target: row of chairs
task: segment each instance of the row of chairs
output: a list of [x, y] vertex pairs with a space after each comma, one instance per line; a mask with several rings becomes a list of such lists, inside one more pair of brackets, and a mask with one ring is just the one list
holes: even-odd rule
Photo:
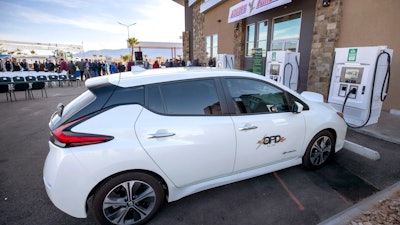
[[24, 77], [22, 76], [16, 76], [12, 78], [10, 77], [0, 77], [0, 93], [5, 93], [7, 97], [7, 101], [9, 101], [9, 96], [11, 101], [13, 101], [11, 93], [13, 95], [16, 102], [15, 92], [20, 92], [25, 91], [25, 99], [34, 99], [33, 90], [41, 90], [42, 98], [46, 95], [47, 98], [46, 85], [50, 87], [57, 83], [61, 88], [66, 82], [69, 85], [73, 86], [73, 81], [80, 85], [80, 80], [74, 75], [67, 75], [63, 74], [59, 75], [52, 74], [48, 76], [42, 75], [33, 76], [29, 75]]

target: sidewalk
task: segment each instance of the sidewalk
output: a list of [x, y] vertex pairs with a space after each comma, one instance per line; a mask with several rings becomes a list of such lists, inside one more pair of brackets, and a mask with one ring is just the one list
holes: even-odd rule
[[[363, 213], [367, 214], [375, 210], [379, 210], [379, 207], [385, 207], [385, 205], [381, 204], [382, 200], [389, 199], [394, 196], [394, 194], [400, 192], [400, 180], [398, 182], [387, 188], [357, 203], [351, 207], [325, 220], [317, 225], [344, 225], [361, 224], [359, 225], [375, 224], [371, 221], [360, 223], [354, 222], [354, 219], [362, 216], [366, 217]], [[357, 132], [390, 142], [397, 144], [400, 144], [400, 116], [391, 114], [388, 112], [382, 111], [379, 119], [377, 124], [370, 125], [365, 127], [356, 129], [350, 128], [353, 131]], [[398, 223], [393, 224], [400, 224], [400, 222], [396, 222]]]
[[362, 133], [368, 135], [387, 141], [398, 144], [400, 144], [400, 115], [395, 115], [385, 111], [382, 111], [377, 124], [370, 125], [362, 128], [357, 129], [353, 129], [354, 131]]

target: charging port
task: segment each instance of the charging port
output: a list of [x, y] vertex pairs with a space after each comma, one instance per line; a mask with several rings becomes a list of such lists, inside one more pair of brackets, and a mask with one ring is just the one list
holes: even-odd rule
[[355, 99], [357, 95], [358, 86], [352, 85], [351, 84], [349, 94], [349, 98]]
[[346, 95], [348, 85], [346, 84], [340, 84], [338, 95], [338, 96], [345, 97]]

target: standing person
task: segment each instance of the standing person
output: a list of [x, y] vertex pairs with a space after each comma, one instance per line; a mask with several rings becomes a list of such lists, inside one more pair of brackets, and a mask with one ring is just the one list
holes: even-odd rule
[[108, 75], [109, 73], [109, 65], [106, 60], [103, 65], [103, 71], [104, 71], [103, 75]]
[[70, 63], [68, 65], [68, 71], [69, 75], [74, 75], [75, 77], [76, 72], [76, 68], [74, 63], [72, 62], [74, 61], [70, 61]]
[[8, 57], [6, 57], [6, 61], [4, 63], [4, 67], [5, 71], [9, 71], [9, 72], [13, 71], [12, 64], [12, 63]]
[[34, 67], [34, 71], [39, 72], [40, 69], [39, 64], [36, 59], [33, 65]]
[[153, 65], [153, 69], [160, 68], [160, 64], [159, 66], [158, 60], [156, 60]]
[[49, 72], [54, 72], [56, 66], [55, 65], [52, 61], [53, 60], [48, 60], [48, 64], [47, 69]]
[[91, 76], [94, 77], [98, 76], [99, 65], [97, 61], [98, 60], [94, 60], [92, 64], [91, 72]]
[[189, 59], [186, 64], [187, 67], [191, 67], [192, 65], [192, 63], [190, 59]]
[[12, 69], [13, 73], [15, 71], [20, 71], [21, 69], [21, 67], [19, 63], [16, 58], [12, 58]]
[[45, 66], [43, 62], [39, 61], [39, 71], [45, 71]]
[[125, 68], [126, 69], [123, 63], [119, 62], [117, 68], [119, 73], [120, 72], [125, 72]]
[[79, 69], [80, 73], [81, 80], [84, 80], [84, 78], [85, 64], [84, 59], [82, 59], [76, 63]]
[[49, 71], [49, 61], [50, 60], [46, 59], [44, 64], [45, 68], [45, 71]]
[[127, 64], [127, 69], [126, 67], [127, 71], [131, 71], [131, 67], [135, 65], [133, 61], [131, 59]]
[[90, 78], [90, 70], [91, 62], [87, 59], [85, 59], [84, 75], [85, 79], [85, 80]]
[[110, 67], [110, 73], [112, 74], [117, 73], [117, 67], [115, 63], [116, 62], [112, 62], [111, 66]]
[[20, 64], [22, 70], [24, 71], [28, 71], [29, 69], [28, 64], [26, 60], [27, 59], [23, 59], [21, 63]]
[[144, 63], [144, 67], [145, 69], [149, 69], [150, 64], [149, 63], [147, 59], [146, 59]]
[[168, 58], [165, 63], [164, 62], [165, 67], [169, 67], [169, 63]]
[[0, 59], [0, 72], [4, 72], [5, 70], [4, 66], [3, 59]]
[[67, 62], [65, 61], [63, 60], [65, 59], [61, 59], [60, 62], [60, 73], [64, 72], [64, 70], [66, 74], [67, 73], [69, 69], [68, 66]]
[[208, 66], [211, 67], [213, 67], [213, 61], [212, 57], [210, 57], [208, 62]]

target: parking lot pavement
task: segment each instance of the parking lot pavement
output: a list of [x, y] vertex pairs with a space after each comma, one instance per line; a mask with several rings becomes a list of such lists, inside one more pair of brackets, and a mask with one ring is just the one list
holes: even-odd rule
[[[189, 196], [178, 201], [167, 204], [149, 224], [151, 225], [172, 224], [176, 225], [217, 224], [221, 225], [244, 224], [254, 225], [265, 224], [284, 225], [289, 224], [304, 225], [317, 224], [332, 216], [349, 208], [359, 201], [378, 191], [390, 186], [400, 179], [400, 169], [398, 164], [400, 157], [398, 145], [355, 132], [350, 131], [348, 136], [353, 142], [366, 144], [369, 148], [379, 151], [381, 159], [377, 161], [373, 161], [346, 150], [340, 151], [334, 161], [322, 169], [315, 171], [310, 171], [298, 166], [244, 181], [205, 191]], [[59, 210], [50, 202], [45, 191], [42, 178], [43, 163], [48, 152], [48, 140], [49, 134], [48, 125], [49, 119], [59, 102], [67, 103], [87, 89], [83, 86], [75, 87], [61, 87], [47, 88], [48, 98], [40, 98], [40, 91], [35, 93], [35, 100], [24, 100], [23, 93], [17, 93], [18, 102], [7, 102], [4, 94], [0, 96], [0, 168], [0, 211], [2, 215], [0, 219], [0, 224], [15, 225], [25, 224], [62, 225], [72, 224], [76, 225], [95, 224], [89, 212], [89, 219], [79, 219], [68, 216]]]

